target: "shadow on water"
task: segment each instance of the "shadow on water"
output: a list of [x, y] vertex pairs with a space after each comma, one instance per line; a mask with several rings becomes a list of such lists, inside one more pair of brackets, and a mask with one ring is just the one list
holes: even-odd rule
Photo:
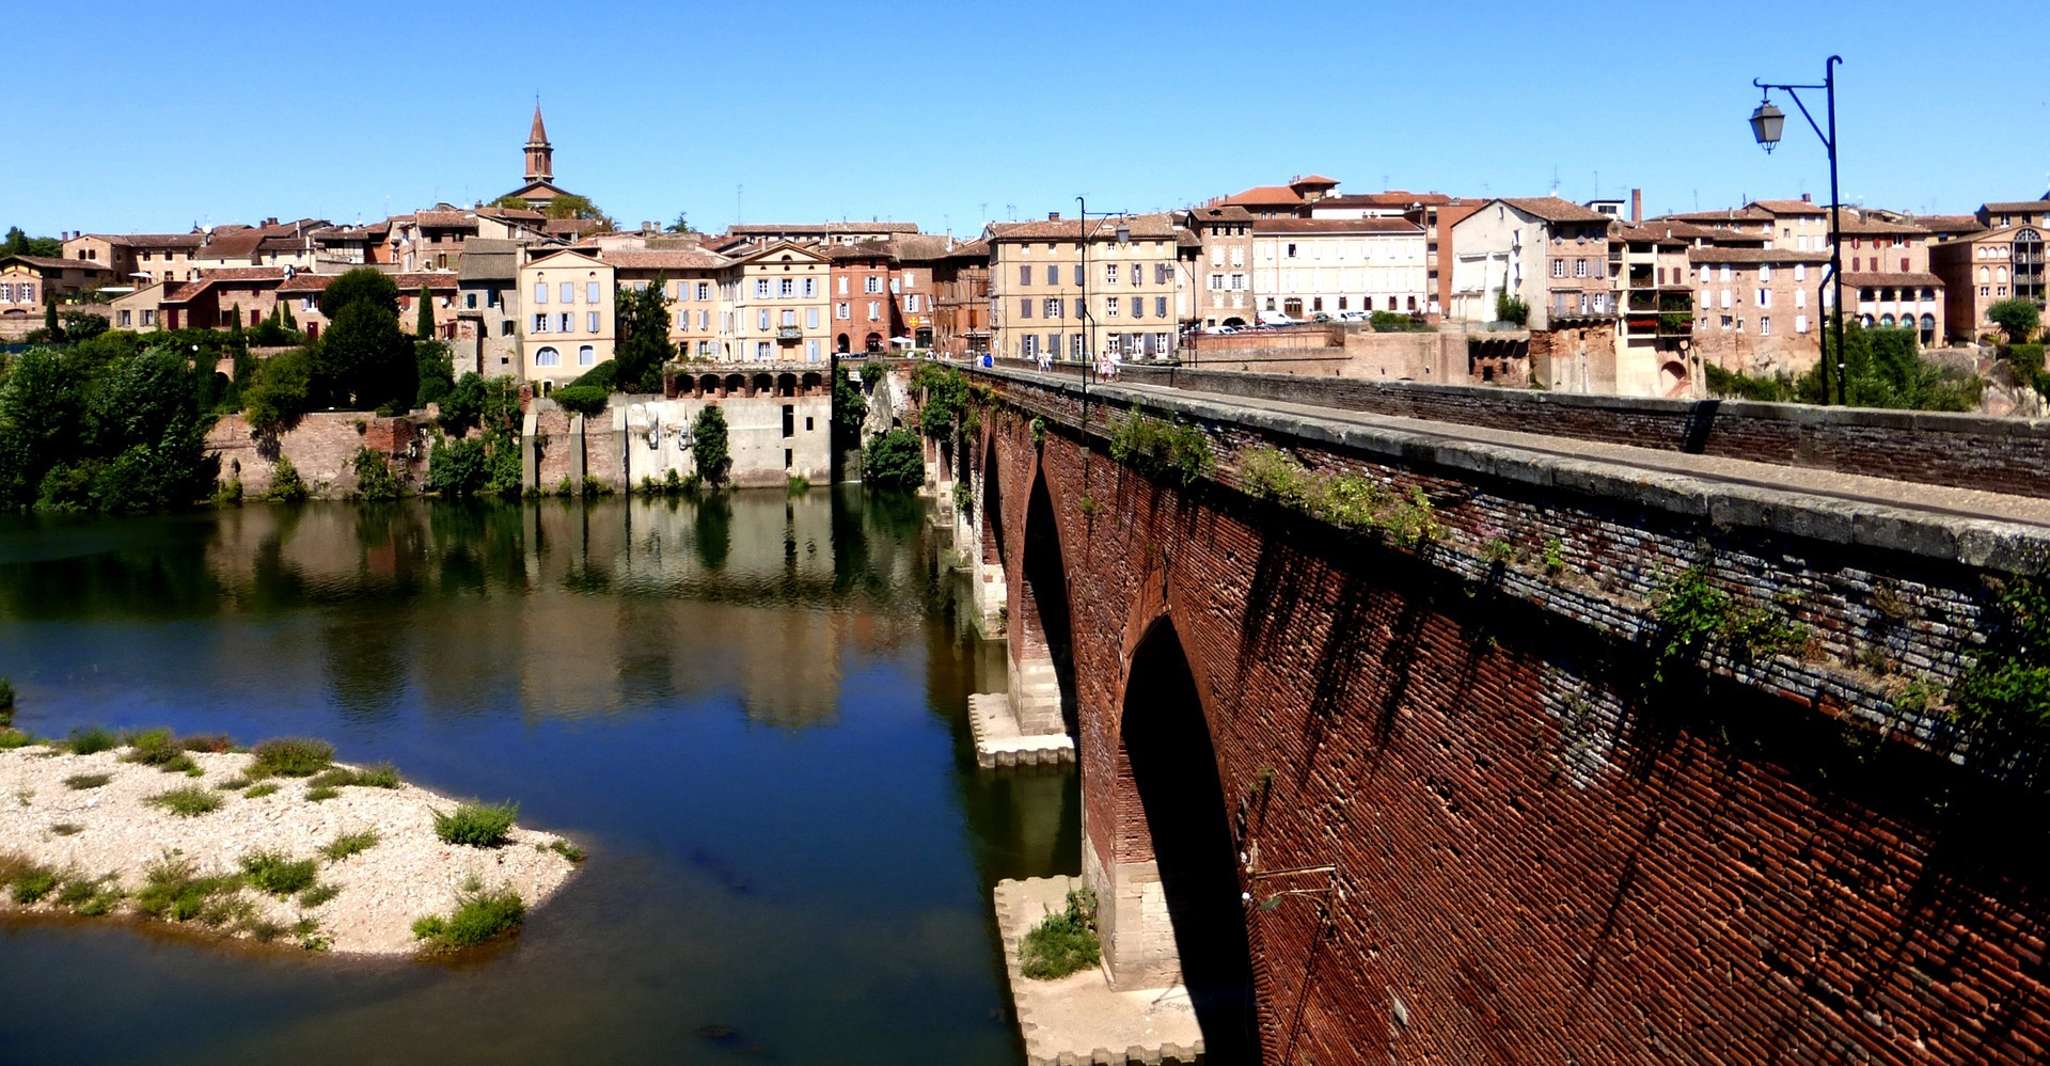
[[1001, 651], [954, 626], [952, 576], [933, 566], [923, 501], [840, 490], [744, 492], [714, 499], [508, 505], [273, 506], [124, 520], [0, 519], [0, 671], [21, 690], [20, 725], [43, 735], [94, 722], [228, 733], [244, 740], [291, 733], [326, 736], [352, 761], [392, 760], [414, 781], [446, 793], [518, 799], [525, 823], [570, 833], [592, 853], [581, 874], [511, 945], [449, 963], [365, 962], [227, 947], [125, 923], [0, 922], [0, 1059], [27, 1061], [882, 1062], [1016, 1063], [1019, 1057], [988, 900], [994, 879], [1073, 872], [1080, 858], [1075, 776], [978, 776], [968, 749], [965, 696], [1001, 677]]

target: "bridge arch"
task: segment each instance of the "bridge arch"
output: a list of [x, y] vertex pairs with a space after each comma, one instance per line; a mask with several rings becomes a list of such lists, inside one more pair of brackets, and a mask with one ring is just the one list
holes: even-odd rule
[[984, 448], [981, 475], [980, 523], [981, 531], [981, 562], [997, 568], [1000, 576], [1008, 558], [1003, 538], [1003, 495], [1001, 489], [1001, 463], [995, 432], [990, 432]]
[[1034, 464], [1019, 552], [1020, 581], [1008, 639], [1011, 662], [1011, 702], [1021, 731], [1029, 735], [1065, 731], [1076, 736], [1076, 705], [1068, 569], [1055, 507], [1044, 471]]
[[1178, 977], [1188, 990], [1212, 1060], [1226, 1062], [1257, 1062], [1261, 1054], [1246, 904], [1242, 902], [1237, 847], [1228, 819], [1222, 775], [1200, 686], [1171, 615], [1162, 614], [1147, 627], [1130, 656], [1119, 714], [1115, 808], [1120, 828], [1111, 900], [1102, 902], [1109, 950], [1125, 971], [1119, 983], [1164, 984]]

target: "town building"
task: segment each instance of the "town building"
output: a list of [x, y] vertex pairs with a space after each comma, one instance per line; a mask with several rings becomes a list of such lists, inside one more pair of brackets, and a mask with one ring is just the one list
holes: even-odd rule
[[1314, 174], [1295, 178], [1285, 185], [1256, 186], [1213, 202], [1218, 205], [1241, 207], [1257, 218], [1301, 217], [1309, 206], [1329, 197], [1340, 183], [1337, 179]]
[[725, 360], [753, 364], [794, 363], [819, 364], [829, 356], [829, 306], [830, 260], [819, 249], [784, 240], [737, 256], [722, 274], [728, 311], [722, 334]]
[[148, 284], [129, 293], [118, 296], [109, 304], [109, 324], [112, 329], [143, 333], [155, 332], [159, 327], [159, 307], [167, 289], [179, 283], [158, 281]]
[[1200, 249], [1193, 269], [1196, 280], [1194, 299], [1185, 316], [1208, 328], [1224, 326], [1240, 327], [1254, 324], [1258, 307], [1254, 287], [1254, 217], [1248, 209], [1237, 205], [1215, 204], [1191, 209], [1181, 215], [1181, 226], [1195, 235]]
[[[1389, 311], [1420, 315], [1429, 308], [1424, 229], [1401, 217], [1360, 217], [1356, 218], [1261, 218], [1252, 222], [1252, 285], [1262, 316], [1278, 314], [1299, 320], [1351, 311]], [[1214, 269], [1208, 280], [1216, 281]]]
[[1065, 219], [1053, 212], [1045, 221], [991, 223], [984, 232], [991, 249], [990, 278], [992, 350], [1001, 356], [1033, 360], [1045, 352], [1061, 360], [1084, 361], [1096, 354], [1113, 354], [1127, 361], [1171, 359], [1178, 347], [1178, 324], [1174, 311], [1181, 236], [1174, 215], [1160, 213], [1087, 220]]
[[1527, 305], [1529, 329], [1546, 331], [1561, 323], [1612, 318], [1614, 314], [1614, 293], [1609, 271], [1608, 238], [1609, 216], [1555, 197], [1493, 198], [1452, 226], [1458, 249], [1451, 295], [1450, 316], [1466, 322], [1488, 322], [1497, 319], [1497, 298], [1505, 292]]
[[117, 286], [146, 286], [152, 283], [196, 279], [198, 269], [191, 260], [204, 241], [204, 235], [197, 232], [173, 234], [73, 234], [63, 242], [63, 258], [103, 264], [111, 271], [110, 284]]
[[839, 353], [886, 351], [901, 328], [891, 291], [895, 284], [893, 251], [880, 241], [857, 244], [834, 244], [823, 249], [830, 263], [832, 351]]
[[[1945, 302], [1946, 331], [1956, 339], [1970, 341], [1998, 331], [1986, 314], [1995, 303], [2012, 298], [2026, 299], [2042, 307], [2045, 303], [2045, 233], [2050, 233], [2050, 226], [2030, 224], [1998, 227], [1936, 243], [1929, 251], [1930, 269], [1941, 281]], [[1990, 207], [2009, 207], [2014, 205], [1986, 205]]]
[[958, 244], [951, 235], [929, 234], [907, 234], [896, 237], [887, 243], [894, 253], [896, 265], [892, 295], [896, 305], [897, 319], [914, 350], [924, 351], [934, 349], [939, 337], [939, 287], [944, 264], [955, 255]]
[[1687, 250], [1695, 293], [1692, 347], [1702, 361], [1728, 371], [1770, 376], [1778, 373], [1797, 374], [1811, 367], [1820, 355], [1820, 329], [1827, 315], [1818, 289], [1830, 258], [1829, 252], [1757, 247], [1730, 247], [1701, 244]]
[[270, 217], [257, 226], [218, 226], [210, 231], [204, 244], [190, 255], [190, 266], [202, 275], [210, 271], [243, 268], [288, 268], [307, 272], [315, 268], [319, 251], [312, 235], [331, 226], [326, 220], [307, 218], [285, 223]]
[[933, 349], [957, 357], [988, 351], [992, 343], [990, 285], [990, 245], [984, 240], [957, 242], [949, 235], [943, 253], [930, 261], [933, 292]]
[[740, 246], [759, 248], [780, 242], [810, 245], [847, 245], [885, 241], [920, 232], [917, 223], [896, 221], [842, 221], [817, 223], [752, 223], [731, 225], [714, 248], [733, 255]]
[[1763, 214], [1767, 219], [1765, 230], [1769, 244], [1775, 248], [1799, 251], [1829, 251], [1829, 210], [1813, 202], [1806, 193], [1797, 199], [1774, 199], [1753, 201], [1744, 206], [1747, 215]]
[[613, 357], [615, 334], [614, 296], [615, 278], [612, 265], [578, 250], [565, 249], [538, 254], [519, 267], [518, 275], [522, 306], [521, 355], [522, 379], [534, 384], [543, 395]]
[[1625, 396], [1680, 397], [1700, 395], [1703, 384], [1691, 343], [1693, 324], [1693, 295], [1687, 250], [1692, 236], [1699, 232], [1685, 223], [1665, 222], [1638, 223], [1617, 221], [1610, 228], [1610, 250], [1619, 315], [1616, 336], [1615, 393]]
[[550, 203], [560, 197], [572, 195], [569, 191], [555, 184], [552, 162], [552, 146], [547, 135], [540, 105], [537, 99], [531, 123], [529, 136], [523, 148], [524, 168], [523, 184], [495, 200], [493, 204], [501, 204], [516, 200], [522, 202], [525, 208], [539, 211], [545, 210]]
[[648, 249], [623, 248], [600, 252], [600, 258], [613, 266], [618, 284], [623, 288], [639, 288], [653, 284], [661, 285], [670, 318], [669, 338], [681, 359], [693, 361], [713, 361], [721, 358], [722, 280], [732, 264], [726, 257], [698, 248]]
[[511, 240], [477, 238], [469, 241], [457, 272], [457, 329], [453, 360], [458, 373], [468, 370], [487, 376], [523, 377], [525, 366], [519, 335], [520, 309], [519, 262], [522, 246]]
[[1981, 205], [1974, 215], [1981, 228], [1990, 229], [2023, 226], [2040, 228], [2050, 226], [2050, 192], [2037, 200], [2019, 201], [1989, 202]]
[[[400, 330], [410, 332], [416, 328], [421, 290], [426, 289], [431, 310], [434, 339], [454, 342], [459, 335], [458, 276], [451, 272], [414, 272], [390, 275], [397, 291], [398, 303], [397, 313]], [[275, 299], [289, 311], [294, 325], [312, 339], [317, 339], [330, 323], [318, 306], [319, 295], [340, 275], [293, 272], [275, 287]], [[458, 370], [475, 368], [458, 363]]]
[[197, 279], [167, 286], [159, 303], [158, 326], [166, 330], [226, 328], [238, 321], [247, 327], [257, 326], [272, 313], [277, 301], [277, 289], [295, 272], [289, 267], [225, 267], [202, 270]]
[[113, 283], [116, 275], [104, 263], [68, 258], [21, 255], [0, 256], [0, 309], [0, 319], [11, 320], [33, 315], [40, 323], [46, 303], [75, 302]]

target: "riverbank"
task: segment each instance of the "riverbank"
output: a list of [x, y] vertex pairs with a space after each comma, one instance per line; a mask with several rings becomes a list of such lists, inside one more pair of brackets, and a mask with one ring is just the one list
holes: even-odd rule
[[582, 856], [565, 838], [510, 826], [496, 847], [445, 843], [435, 821], [460, 806], [457, 801], [397, 780], [396, 775], [337, 764], [307, 776], [266, 775], [250, 753], [190, 751], [171, 769], [131, 760], [136, 750], [122, 747], [76, 755], [58, 746], [35, 745], [0, 751], [0, 899], [0, 912], [38, 911], [170, 921], [222, 936], [292, 943], [310, 950], [372, 955], [406, 954], [424, 949], [413, 928], [420, 918], [451, 915], [467, 900], [490, 898], [503, 916], [513, 892], [524, 910], [536, 907], [561, 888]]

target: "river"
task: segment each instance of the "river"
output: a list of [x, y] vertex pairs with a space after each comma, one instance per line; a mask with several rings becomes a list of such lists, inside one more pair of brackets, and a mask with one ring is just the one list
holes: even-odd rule
[[414, 782], [449, 794], [518, 801], [523, 824], [569, 834], [590, 852], [581, 873], [512, 942], [444, 962], [355, 960], [227, 944], [122, 920], [0, 918], [0, 1060], [11, 1062], [350, 1062], [1018, 1063], [990, 900], [993, 882], [1079, 869], [1078, 800], [1073, 773], [1005, 776], [976, 772], [964, 711], [969, 692], [1003, 686], [1002, 647], [976, 641], [955, 613], [956, 578], [937, 566], [923, 502], [841, 488], [796, 495], [753, 490], [710, 501], [258, 505], [144, 518], [0, 519], [0, 670], [20, 691], [19, 727], [47, 736], [88, 724], [230, 734], [244, 743], [279, 734], [327, 737], [346, 761], [391, 760]]

